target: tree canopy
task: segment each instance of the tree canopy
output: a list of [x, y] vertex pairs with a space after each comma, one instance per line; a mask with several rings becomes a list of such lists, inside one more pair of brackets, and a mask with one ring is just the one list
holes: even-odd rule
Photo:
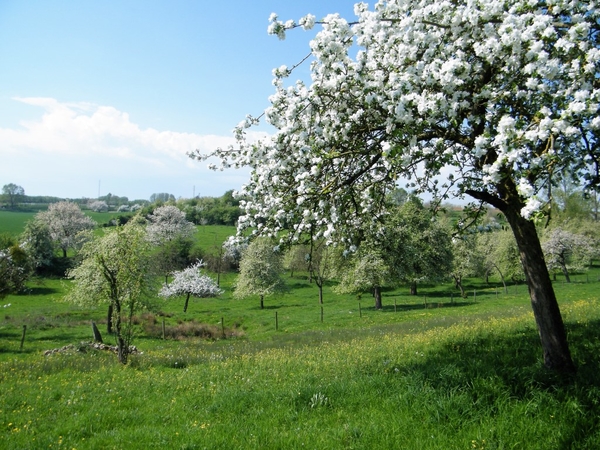
[[286, 288], [281, 276], [283, 269], [283, 258], [281, 253], [275, 250], [274, 245], [270, 239], [260, 238], [253, 241], [243, 252], [240, 264], [240, 272], [235, 283], [235, 288], [233, 294], [235, 298], [245, 298], [257, 294], [260, 298], [260, 307], [264, 309], [264, 297], [284, 292]]
[[155, 209], [153, 213], [148, 216], [147, 234], [150, 241], [155, 244], [159, 245], [178, 238], [190, 238], [196, 231], [194, 224], [186, 220], [185, 213], [175, 206], [171, 205], [165, 205]]
[[45, 224], [48, 228], [52, 239], [62, 251], [65, 258], [69, 249], [74, 248], [78, 244], [77, 235], [83, 231], [93, 229], [96, 225], [95, 221], [83, 213], [77, 204], [67, 201], [58, 202], [50, 204], [47, 211], [43, 211], [36, 214], [35, 218]]
[[[253, 227], [260, 234], [272, 235], [289, 228], [289, 236], [310, 232], [316, 237], [347, 242], [356, 231], [374, 226], [384, 211], [385, 197], [400, 179], [408, 180], [409, 186], [439, 198], [468, 195], [478, 203], [488, 203], [504, 213], [515, 235], [530, 291], [547, 367], [568, 371], [574, 370], [558, 306], [532, 218], [544, 211], [543, 196], [554, 182], [567, 175], [596, 189], [600, 183], [599, 110], [600, 10], [594, 2], [512, 0], [507, 2], [487, 1], [381, 0], [371, 9], [364, 3], [355, 4], [356, 21], [350, 22], [333, 13], [319, 22], [322, 27], [310, 44], [312, 55], [310, 86], [301, 81], [285, 84], [292, 71], [284, 65], [274, 70], [276, 91], [263, 117], [277, 130], [271, 137], [254, 143], [246, 139], [246, 130], [260, 120], [250, 116], [235, 128], [236, 145], [207, 155], [221, 157], [224, 167], [250, 166], [251, 181], [242, 188], [244, 215], [239, 218], [239, 228]], [[273, 13], [269, 32], [283, 39], [288, 28], [312, 28], [317, 22], [311, 14], [296, 22], [282, 22]]]
[[9, 183], [2, 187], [2, 196], [8, 201], [10, 208], [14, 208], [19, 201], [19, 200], [23, 198], [25, 194], [24, 188], [20, 186], [13, 183]]
[[223, 292], [215, 281], [207, 275], [201, 273], [201, 268], [206, 265], [200, 260], [190, 266], [180, 271], [173, 271], [173, 279], [169, 284], [165, 283], [159, 292], [159, 295], [166, 298], [183, 295], [186, 296], [183, 312], [187, 311], [188, 304], [190, 296], [201, 298], [215, 297], [221, 295]]
[[[119, 361], [125, 364], [128, 358], [129, 346], [132, 336], [132, 316], [144, 306], [143, 300], [150, 290], [152, 285], [149, 268], [149, 246], [144, 229], [134, 223], [117, 227], [106, 234], [85, 243], [81, 251], [82, 260], [80, 265], [70, 270], [67, 275], [73, 282], [73, 287], [67, 296], [67, 300], [80, 305], [93, 305], [109, 303], [109, 321], [114, 319]], [[125, 327], [121, 325], [125, 319]]]

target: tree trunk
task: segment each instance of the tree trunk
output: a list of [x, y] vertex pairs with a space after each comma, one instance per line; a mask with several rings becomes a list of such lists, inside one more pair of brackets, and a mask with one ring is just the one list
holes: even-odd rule
[[568, 284], [569, 283], [571, 282], [567, 267], [566, 266], [565, 264], [561, 264], [561, 269], [565, 278], [565, 280]]
[[382, 297], [381, 290], [379, 286], [374, 286], [375, 309], [378, 309], [376, 310], [382, 309]]
[[184, 306], [183, 312], [185, 313], [187, 311], [190, 295], [190, 294], [188, 291], [186, 298], [186, 300]]
[[544, 363], [548, 368], [563, 372], [574, 372], [575, 368], [570, 353], [563, 321], [544, 257], [539, 238], [533, 222], [522, 217], [516, 208], [506, 208], [504, 213], [515, 236], [527, 282], [532, 306], [543, 350]]
[[319, 302], [322, 306], [323, 302], [323, 279], [317, 276], [313, 279], [315, 279], [315, 283], [318, 287], [319, 291]]
[[119, 302], [115, 302], [115, 309], [116, 313], [115, 318], [115, 327], [117, 338], [118, 361], [123, 364], [127, 364], [128, 349], [125, 344], [122, 334], [121, 325], [121, 306]]
[[417, 283], [416, 281], [412, 281], [410, 284], [410, 295], [417, 295]]
[[263, 301], [264, 297], [262, 294], [260, 297], [260, 308], [263, 309], [264, 309], [264, 303]]
[[462, 281], [461, 277], [456, 276], [454, 277], [455, 283], [455, 287], [459, 289], [461, 293], [461, 297], [464, 298], [466, 298], [466, 294], [464, 288], [463, 284], [462, 286]]
[[113, 306], [112, 302], [110, 302], [108, 307], [107, 320], [107, 333], [112, 335], [113, 331], [113, 319], [112, 321], [113, 315]]

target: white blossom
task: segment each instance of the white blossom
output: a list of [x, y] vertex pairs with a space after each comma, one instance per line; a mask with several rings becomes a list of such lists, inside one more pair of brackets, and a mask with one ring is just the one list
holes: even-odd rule
[[169, 298], [174, 296], [189, 295], [200, 298], [215, 297], [221, 295], [223, 292], [214, 280], [208, 276], [201, 273], [201, 268], [205, 266], [201, 259], [192, 265], [180, 271], [176, 271], [172, 273], [174, 279], [168, 284], [164, 284], [158, 294], [162, 297]]
[[148, 217], [149, 222], [146, 228], [148, 240], [157, 245], [170, 241], [179, 237], [184, 238], [190, 237], [196, 232], [196, 228], [194, 224], [186, 220], [185, 213], [175, 206], [170, 205], [166, 205], [157, 208]]

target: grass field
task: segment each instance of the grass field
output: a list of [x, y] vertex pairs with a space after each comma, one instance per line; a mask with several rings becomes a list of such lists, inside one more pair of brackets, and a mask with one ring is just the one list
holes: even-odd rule
[[[563, 378], [545, 370], [525, 286], [512, 286], [507, 295], [471, 279], [469, 299], [457, 301], [450, 286], [421, 286], [418, 299], [407, 295], [406, 289], [384, 292], [384, 311], [373, 310], [370, 299], [340, 296], [327, 289], [322, 317], [316, 288], [301, 278], [288, 278], [291, 294], [265, 300], [266, 309], [260, 310], [258, 299], [234, 300], [230, 296], [232, 276], [223, 279], [224, 297], [194, 301], [184, 315], [182, 299], [159, 303], [159, 312], [139, 316], [136, 344], [142, 353], [133, 356], [128, 366], [119, 366], [114, 355], [99, 351], [77, 352], [79, 342], [91, 340], [90, 319], [103, 325], [105, 309], [79, 309], [60, 301], [69, 286], [62, 280], [47, 280], [32, 284], [30, 294], [5, 298], [0, 321], [0, 440], [4, 449], [49, 448], [213, 448], [234, 449], [306, 448], [509, 449], [600, 448], [600, 301], [597, 269], [588, 276], [579, 276], [573, 284], [555, 283], [578, 371], [575, 377]], [[228, 338], [207, 341], [196, 337], [161, 338], [162, 319], [166, 328], [194, 330], [193, 324], [207, 324], [219, 330], [222, 318]], [[74, 344], [72, 350], [44, 356], [44, 351]], [[23, 325], [27, 325], [24, 345], [20, 351]]]
[[6, 233], [17, 236], [23, 232], [24, 228], [26, 222], [30, 220], [35, 216], [36, 212], [30, 212], [12, 211], [0, 210], [0, 233]]
[[[495, 279], [490, 285], [476, 279], [466, 280], [468, 298], [461, 299], [451, 284], [419, 285], [419, 296], [408, 296], [408, 288], [384, 291], [383, 310], [374, 310], [371, 296], [335, 295], [330, 284], [325, 288], [324, 305], [318, 304], [318, 289], [303, 276], [286, 277], [289, 294], [267, 298], [262, 310], [258, 298], [237, 301], [231, 297], [233, 273], [220, 277], [225, 294], [219, 298], [191, 300], [187, 313], [182, 313], [184, 299], [156, 300], [153, 309], [137, 315], [135, 344], [141, 352], [131, 356], [128, 366], [118, 365], [116, 355], [81, 344], [92, 340], [91, 321], [97, 322], [107, 344], [115, 339], [105, 333], [106, 307], [84, 309], [62, 302], [70, 283], [60, 279], [33, 279], [26, 294], [8, 296], [0, 302], [0, 449], [129, 449], [133, 448], [232, 449], [600, 449], [600, 266], [565, 283], [560, 276], [554, 285], [565, 321], [571, 350], [579, 370], [575, 376], [561, 376], [544, 369], [539, 342], [525, 285], [512, 285], [505, 294]], [[196, 238], [200, 247], [209, 252], [234, 231], [232, 227], [198, 227]], [[26, 216], [8, 216], [0, 210], [0, 229], [18, 234]], [[197, 337], [208, 330], [216, 339]]]

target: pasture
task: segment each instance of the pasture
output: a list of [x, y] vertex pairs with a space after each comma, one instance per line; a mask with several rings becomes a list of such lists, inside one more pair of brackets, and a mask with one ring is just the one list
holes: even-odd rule
[[[452, 284], [419, 285], [419, 296], [410, 296], [407, 287], [383, 291], [383, 310], [374, 310], [371, 296], [336, 295], [331, 282], [325, 288], [323, 306], [318, 303], [318, 288], [307, 280], [306, 274], [286, 275], [288, 294], [265, 298], [265, 308], [261, 310], [258, 297], [236, 301], [231, 294], [235, 274], [221, 275], [221, 285], [225, 292], [220, 298], [191, 299], [187, 313], [183, 313], [183, 298], [170, 300], [154, 299], [151, 309], [135, 316], [135, 352], [126, 367], [118, 364], [115, 354], [86, 345], [92, 340], [91, 321], [97, 323], [106, 343], [113, 344], [114, 338], [106, 333], [106, 307], [80, 308], [61, 301], [71, 286], [67, 280], [48, 278], [30, 280], [27, 293], [5, 297], [0, 303], [0, 440], [2, 449], [68, 448], [73, 449], [139, 448], [222, 449], [340, 448], [369, 449], [592, 449], [600, 447], [600, 266], [565, 283], [559, 276], [555, 285], [578, 373], [568, 378], [545, 370], [525, 284], [511, 285], [505, 294], [497, 280], [466, 279], [467, 299], [462, 299]], [[198, 227], [197, 242], [208, 253], [234, 231], [232, 227]], [[0, 222], [1, 227], [19, 231], [18, 219]]]
[[[30, 294], [6, 297], [0, 321], [0, 377], [3, 393], [0, 403], [0, 436], [6, 449], [43, 448], [365, 448], [449, 449], [480, 448], [596, 448], [600, 443], [600, 366], [598, 268], [593, 273], [570, 284], [557, 281], [556, 286], [578, 370], [576, 377], [564, 378], [545, 370], [525, 286], [511, 286], [508, 295], [470, 279], [471, 298], [464, 300], [451, 296], [452, 286], [422, 286], [418, 299], [407, 295], [407, 289], [385, 292], [383, 311], [373, 310], [370, 298], [334, 295], [328, 286], [322, 311], [316, 289], [305, 277], [287, 278], [292, 292], [284, 296], [266, 299], [263, 311], [257, 299], [237, 300], [231, 299], [231, 275], [223, 279], [224, 294], [221, 298], [194, 300], [184, 315], [183, 300], [157, 300], [156, 310], [137, 317], [136, 353], [128, 366], [120, 366], [113, 354], [79, 345], [91, 339], [90, 320], [96, 321], [104, 334], [105, 308], [83, 309], [60, 302], [69, 285], [61, 279], [32, 282]], [[222, 323], [227, 337], [207, 340], [193, 335], [203, 325], [219, 332]], [[162, 322], [175, 334], [162, 338]], [[63, 351], [47, 355], [43, 352], [71, 345]], [[23, 324], [27, 329], [21, 350]]]

